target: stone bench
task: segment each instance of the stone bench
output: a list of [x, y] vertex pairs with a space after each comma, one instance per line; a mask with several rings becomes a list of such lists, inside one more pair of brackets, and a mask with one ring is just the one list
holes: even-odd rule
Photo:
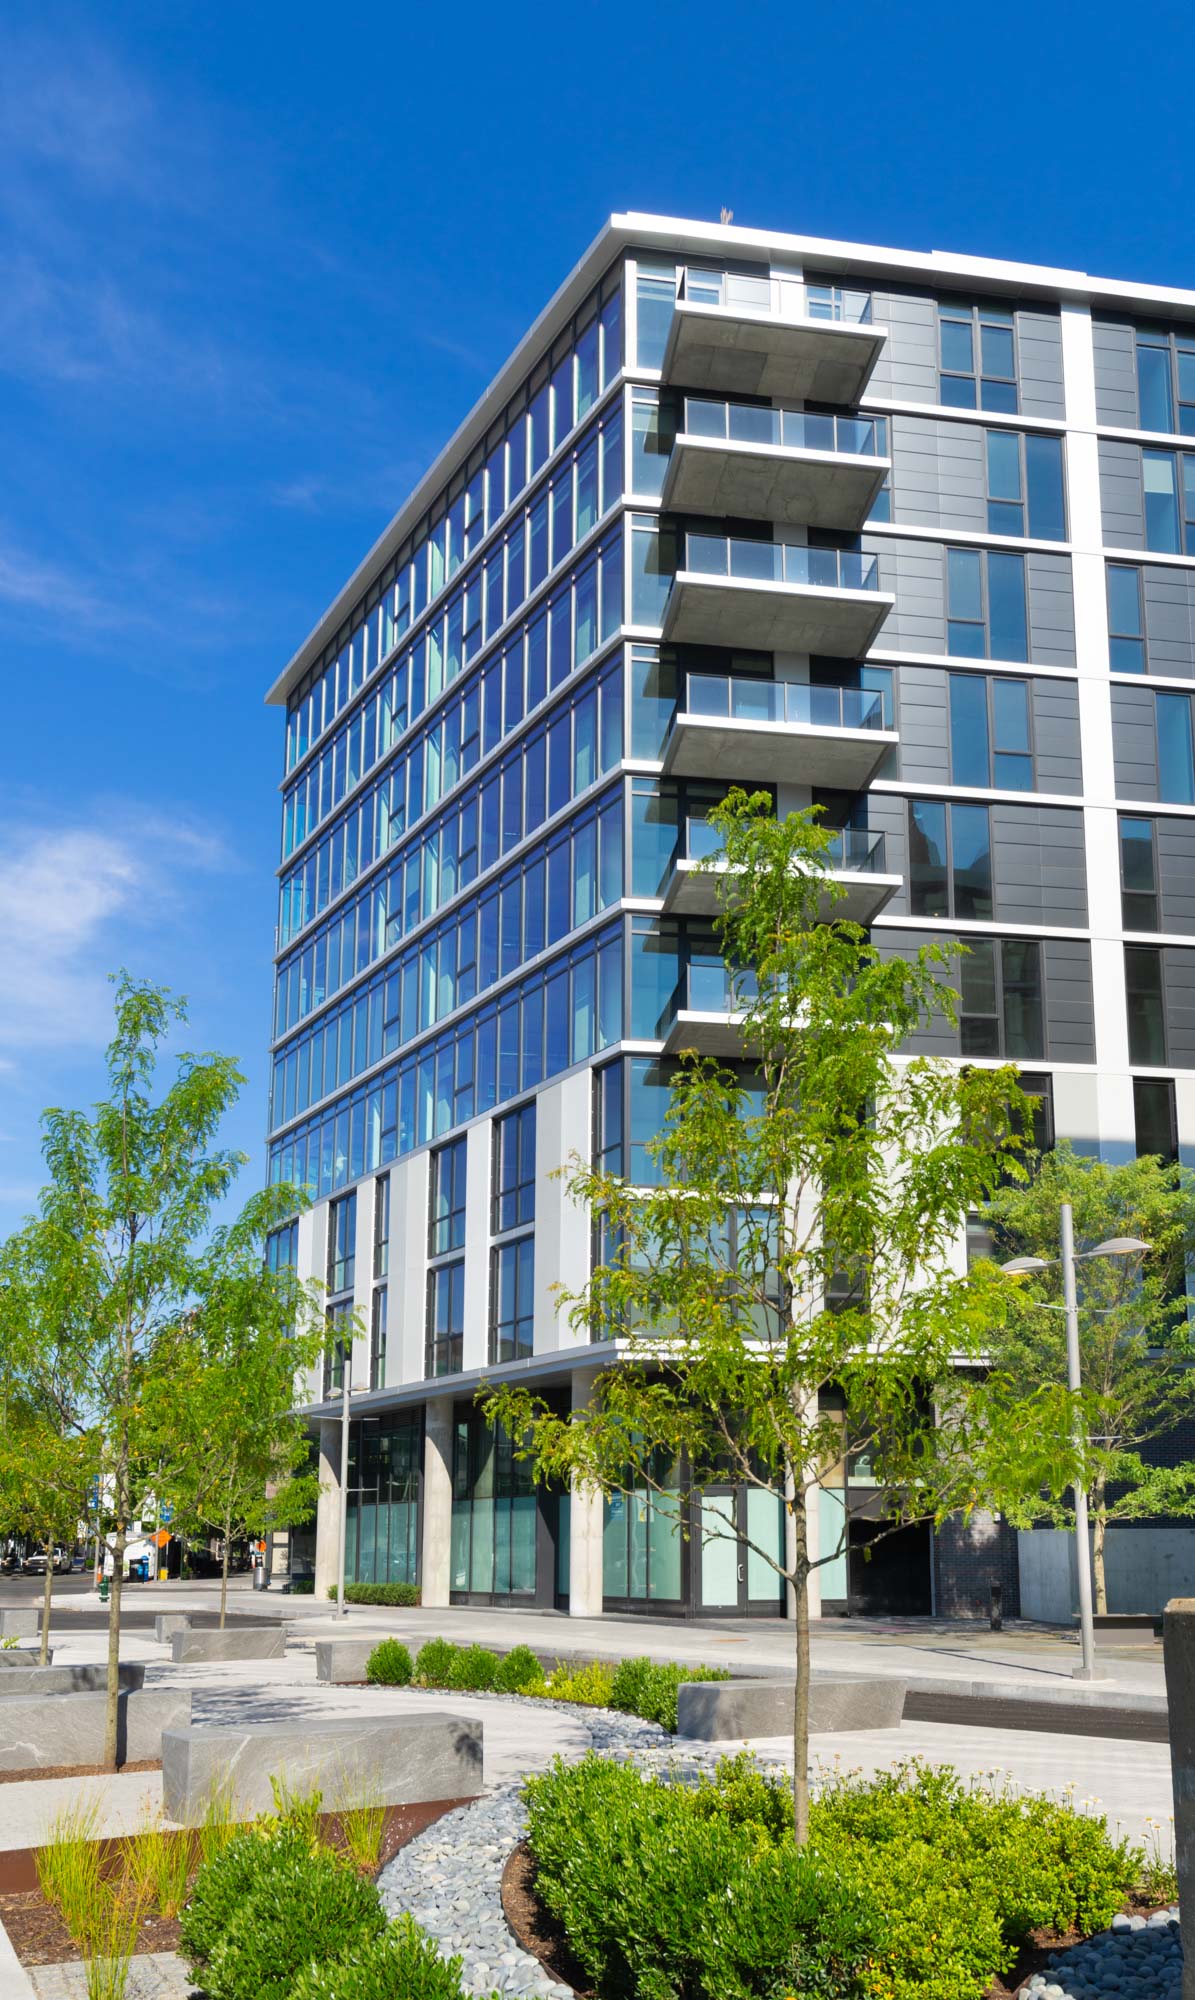
[[40, 1606], [0, 1608], [0, 1640], [12, 1637], [37, 1637], [41, 1629], [42, 1614]]
[[483, 1789], [483, 1723], [443, 1712], [424, 1712], [401, 1716], [299, 1719], [293, 1722], [165, 1729], [162, 1738], [164, 1815], [178, 1825], [200, 1824], [214, 1794], [229, 1786], [234, 1817], [247, 1817], [273, 1809], [272, 1776], [302, 1797], [319, 1789], [325, 1810], [365, 1803], [392, 1805], [477, 1797]]
[[[57, 1695], [106, 1690], [107, 1670], [106, 1664], [45, 1665], [27, 1662], [19, 1668], [7, 1670], [0, 1678], [0, 1701], [27, 1695]], [[144, 1684], [145, 1668], [143, 1664], [122, 1662], [118, 1670], [120, 1687], [124, 1690], [141, 1690]]]
[[[736, 1741], [746, 1738], [792, 1735], [794, 1688], [793, 1679], [758, 1679], [683, 1683], [677, 1691], [678, 1735], [704, 1741]], [[895, 1728], [901, 1723], [905, 1696], [905, 1682], [885, 1677], [854, 1678], [827, 1675], [810, 1680], [810, 1729], [812, 1733]]]
[[[40, 1694], [0, 1700], [0, 1771], [35, 1771], [43, 1767], [95, 1766], [102, 1762], [107, 1704], [106, 1692], [101, 1690], [62, 1694]], [[188, 1726], [192, 1702], [189, 1691], [140, 1688], [122, 1692], [118, 1698], [118, 1760], [123, 1763], [157, 1760], [162, 1753], [164, 1732]]]
[[266, 1626], [226, 1627], [222, 1630], [176, 1630], [171, 1639], [173, 1663], [220, 1662], [247, 1659], [271, 1659], [284, 1657], [286, 1646], [286, 1627], [280, 1624]]
[[[40, 1664], [40, 1646], [36, 1644], [30, 1646], [10, 1647], [0, 1647], [0, 1671], [10, 1671], [14, 1668]], [[47, 1648], [47, 1658], [45, 1664], [50, 1664], [53, 1658], [54, 1648]]]
[[174, 1633], [188, 1630], [190, 1626], [190, 1613], [176, 1611], [156, 1614], [154, 1620], [154, 1636], [156, 1642], [169, 1644]]

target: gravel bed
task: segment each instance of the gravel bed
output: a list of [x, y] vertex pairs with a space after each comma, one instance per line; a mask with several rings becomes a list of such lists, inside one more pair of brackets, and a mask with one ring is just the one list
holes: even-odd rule
[[1148, 1918], [1117, 1916], [1109, 1929], [1054, 1955], [1046, 1971], [1037, 1974], [1018, 1990], [1018, 2000], [1180, 2000], [1183, 1962], [1177, 1906]]

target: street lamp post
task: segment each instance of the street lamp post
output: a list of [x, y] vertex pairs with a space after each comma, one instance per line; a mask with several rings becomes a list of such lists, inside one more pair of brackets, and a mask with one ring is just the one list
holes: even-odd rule
[[1074, 1442], [1079, 1465], [1072, 1491], [1074, 1508], [1081, 1647], [1081, 1664], [1073, 1670], [1073, 1678], [1084, 1681], [1096, 1679], [1092, 1582], [1086, 1485], [1082, 1465], [1087, 1441], [1078, 1401], [1081, 1379], [1076, 1274], [1075, 1263], [1105, 1256], [1122, 1256], [1146, 1252], [1150, 1246], [1139, 1238], [1123, 1237], [1108, 1239], [1086, 1252], [1075, 1253], [1072, 1204], [1063, 1201], [1060, 1208], [1060, 1259], [1049, 1259], [1030, 1256], [1012, 1259], [1001, 1267], [1010, 1274], [1036, 1273], [1060, 1264], [1063, 1284], [1063, 1308], [1066, 1328], [1067, 1382], [1074, 1409]]

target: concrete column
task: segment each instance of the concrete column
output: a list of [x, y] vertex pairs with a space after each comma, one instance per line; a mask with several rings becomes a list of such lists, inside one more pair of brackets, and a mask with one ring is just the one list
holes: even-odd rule
[[422, 1604], [429, 1607], [446, 1607], [450, 1600], [451, 1573], [453, 1407], [452, 1396], [438, 1396], [428, 1400], [425, 1416], [421, 1577]]
[[1163, 1623], [1164, 1665], [1169, 1714], [1169, 1731], [1174, 1809], [1175, 1846], [1184, 1951], [1182, 2000], [1195, 2000], [1195, 1598], [1178, 1598], [1166, 1604]]
[[314, 1593], [317, 1601], [327, 1602], [329, 1589], [338, 1582], [341, 1428], [339, 1419], [321, 1419], [319, 1425], [319, 1462], [318, 1473], [321, 1489], [317, 1506], [315, 1548]]
[[[604, 1503], [600, 1489], [588, 1483], [574, 1480], [570, 1494], [570, 1569], [569, 1616], [598, 1618], [603, 1612], [603, 1549]], [[574, 1413], [587, 1407], [593, 1393], [598, 1371], [592, 1368], [576, 1368], [571, 1372], [572, 1406]]]

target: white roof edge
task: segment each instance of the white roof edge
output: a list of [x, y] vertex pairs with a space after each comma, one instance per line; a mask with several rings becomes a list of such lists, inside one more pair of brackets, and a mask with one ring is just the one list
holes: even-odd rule
[[611, 215], [543, 309], [269, 689], [266, 704], [282, 704], [294, 683], [308, 669], [459, 464], [476, 445], [540, 353], [615, 256], [632, 244], [693, 252], [814, 261], [828, 272], [870, 271], [898, 279], [928, 276], [963, 284], [971, 280], [995, 289], [1062, 301], [1122, 308], [1144, 306], [1195, 318], [1195, 291], [1094, 277], [1082, 271], [934, 250], [922, 252], [629, 211]]

